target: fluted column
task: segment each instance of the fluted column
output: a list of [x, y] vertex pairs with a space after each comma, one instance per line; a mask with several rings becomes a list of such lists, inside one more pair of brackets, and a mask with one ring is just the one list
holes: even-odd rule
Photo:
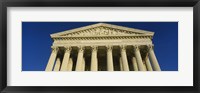
[[119, 61], [120, 67], [120, 71], [124, 71], [123, 68], [122, 58], [120, 56]]
[[134, 71], [138, 71], [138, 67], [137, 62], [135, 57], [132, 57], [132, 62]]
[[145, 68], [144, 68], [141, 56], [139, 47], [138, 46], [134, 46], [135, 50], [135, 54], [137, 63], [138, 65], [139, 71], [145, 71]]
[[49, 60], [46, 67], [45, 71], [52, 71], [56, 57], [57, 57], [57, 53], [59, 48], [57, 47], [53, 47], [55, 46], [51, 47], [52, 48], [52, 52], [50, 56]]
[[151, 64], [149, 60], [148, 54], [147, 57], [145, 59], [147, 70], [148, 71], [153, 71]]
[[98, 66], [97, 53], [98, 50], [96, 46], [92, 46], [92, 51], [91, 64], [91, 71], [98, 71]]
[[121, 46], [121, 55], [122, 59], [123, 69], [125, 71], [129, 71], [129, 68], [127, 58], [126, 50], [126, 46], [122, 45], [124, 46]]
[[150, 45], [149, 48], [149, 57], [152, 63], [153, 70], [157, 71], [161, 71], [160, 67], [154, 52], [152, 45]]
[[67, 71], [68, 64], [70, 56], [71, 48], [70, 46], [65, 46], [64, 52], [65, 50], [63, 61], [61, 67], [61, 71]]
[[70, 57], [67, 67], [67, 71], [72, 71], [73, 63], [72, 57], [71, 59]]
[[144, 71], [147, 71], [147, 68], [145, 62], [143, 60]]
[[83, 56], [82, 65], [82, 71], [85, 71], [85, 58]]
[[54, 67], [54, 71], [59, 71], [60, 69], [61, 61], [59, 57], [57, 57], [56, 62]]
[[77, 47], [79, 48], [77, 60], [76, 65], [76, 71], [82, 71], [83, 61], [84, 48], [81, 46]]
[[110, 71], [114, 71], [113, 65], [113, 61], [112, 50], [112, 46], [107, 46], [107, 70]]

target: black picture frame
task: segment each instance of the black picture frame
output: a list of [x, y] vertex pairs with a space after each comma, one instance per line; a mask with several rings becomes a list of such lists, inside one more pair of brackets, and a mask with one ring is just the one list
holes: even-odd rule
[[[200, 81], [199, 74], [200, 76], [199, 70], [200, 66], [199, 61], [200, 61], [200, 57], [198, 57], [200, 52], [199, 47], [200, 33], [199, 35], [200, 27], [200, 0], [2, 0], [0, 3], [0, 37], [0, 91], [3, 93], [36, 93], [34, 92], [41, 93], [67, 93], [82, 93], [91, 92], [89, 93], [98, 92], [102, 92], [107, 93], [111, 92], [122, 93], [150, 93], [148, 92], [157, 93], [169, 93], [167, 92], [174, 93], [198, 93], [200, 92], [199, 87]], [[7, 86], [7, 31], [7, 7], [70, 7], [89, 7], [87, 6], [93, 7], [193, 7], [193, 23], [194, 21], [193, 27], [194, 31], [193, 32], [193, 56], [194, 54], [193, 61], [193, 82], [194, 86], [141, 86], [143, 87], [137, 86], [132, 87], [112, 86], [88, 86], [66, 87], [54, 86], [50, 87], [46, 86], [38, 86], [34, 87], [28, 86]]]

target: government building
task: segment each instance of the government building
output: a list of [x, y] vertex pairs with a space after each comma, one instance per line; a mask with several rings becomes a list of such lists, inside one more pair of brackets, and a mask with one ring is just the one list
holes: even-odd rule
[[47, 64], [45, 71], [161, 71], [158, 61], [154, 52], [154, 45], [152, 42], [154, 32], [147, 31], [138, 29], [125, 27], [106, 23], [98, 23], [92, 25], [86, 26], [65, 31], [56, 33], [50, 35], [53, 40], [53, 43], [51, 47], [52, 51]]

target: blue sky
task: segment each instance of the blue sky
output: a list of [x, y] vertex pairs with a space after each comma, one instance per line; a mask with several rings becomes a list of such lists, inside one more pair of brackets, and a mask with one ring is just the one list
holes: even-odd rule
[[[50, 36], [50, 34], [60, 32], [71, 29], [75, 28], [89, 25], [94, 24], [99, 22], [22, 22], [22, 71], [44, 71], [50, 55], [51, 54], [51, 50], [50, 46], [52, 45], [53, 41]], [[153, 39], [154, 46], [154, 50], [160, 65], [161, 69], [165, 71], [177, 71], [178, 69], [178, 22], [104, 22], [107, 23], [117, 25], [134, 28], [152, 31], [153, 32], [155, 32]]]

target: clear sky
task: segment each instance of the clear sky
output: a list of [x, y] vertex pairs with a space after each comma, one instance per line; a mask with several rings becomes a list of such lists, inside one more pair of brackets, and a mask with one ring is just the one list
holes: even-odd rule
[[[23, 22], [22, 25], [22, 71], [44, 71], [51, 53], [51, 46], [53, 42], [53, 41], [50, 36], [50, 34], [60, 32], [71, 29], [89, 25], [94, 24], [99, 22]], [[177, 71], [178, 69], [178, 22], [103, 22], [106, 23], [117, 25], [134, 28], [145, 30], [149, 30], [150, 31], [155, 32], [153, 39], [154, 46], [154, 50], [161, 68], [162, 70], [167, 71]]]

